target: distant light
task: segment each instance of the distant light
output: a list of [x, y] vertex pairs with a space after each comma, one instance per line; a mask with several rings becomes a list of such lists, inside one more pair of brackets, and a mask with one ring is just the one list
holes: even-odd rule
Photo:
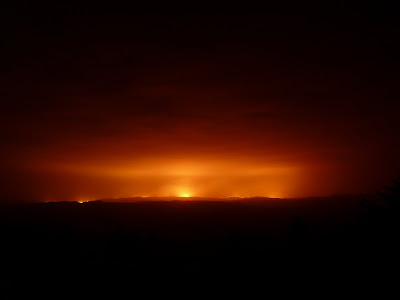
[[185, 193], [187, 194], [181, 194], [180, 197], [189, 197], [192, 195]]

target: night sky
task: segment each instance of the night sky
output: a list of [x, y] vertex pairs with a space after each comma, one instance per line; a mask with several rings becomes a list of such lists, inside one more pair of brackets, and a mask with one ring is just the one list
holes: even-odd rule
[[186, 7], [169, 4], [120, 6], [76, 1], [60, 2], [12, 1], [1, 4], [1, 17], [0, 190], [3, 201], [39, 201], [76, 200], [136, 196], [200, 196], [213, 197], [242, 196], [293, 197], [320, 196], [345, 193], [372, 193], [399, 174], [400, 159], [399, 120], [399, 10], [380, 1], [369, 5], [364, 2], [339, 5], [295, 1], [261, 7], [221, 6], [192, 3]]

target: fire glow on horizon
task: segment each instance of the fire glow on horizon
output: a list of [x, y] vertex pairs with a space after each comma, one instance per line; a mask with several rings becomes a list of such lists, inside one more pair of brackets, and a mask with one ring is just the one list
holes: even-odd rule
[[[94, 191], [85, 191], [87, 184], [83, 187], [80, 196], [73, 199], [79, 202], [109, 197], [113, 198], [136, 197], [177, 197], [181, 198], [204, 197], [224, 198], [229, 197], [265, 197], [276, 198], [291, 197], [297, 194], [289, 192], [295, 187], [299, 186], [302, 168], [292, 166], [264, 165], [248, 162], [217, 161], [185, 160], [175, 160], [167, 159], [163, 161], [154, 159], [140, 162], [107, 165], [98, 163], [88, 164], [83, 163], [77, 164], [55, 164], [41, 165], [44, 170], [64, 175], [67, 174], [73, 178], [84, 178], [83, 182], [96, 178], [96, 182], [103, 180], [105, 185], [95, 185]], [[112, 182], [112, 186], [106, 186]]]

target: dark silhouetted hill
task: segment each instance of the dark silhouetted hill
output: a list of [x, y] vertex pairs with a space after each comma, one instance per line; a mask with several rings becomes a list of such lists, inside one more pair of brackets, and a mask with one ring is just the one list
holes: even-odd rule
[[[262, 198], [214, 200], [210, 199], [158, 200], [129, 202], [113, 202], [106, 200], [81, 203], [75, 202], [61, 202], [7, 205], [0, 206], [1, 263], [4, 274], [22, 281], [37, 280], [53, 281], [57, 278], [69, 278], [76, 276], [85, 276], [92, 282], [116, 281], [127, 279], [121, 274], [127, 274], [132, 280], [155, 279], [192, 276], [199, 278], [227, 278], [244, 275], [255, 276], [259, 274], [266, 278], [277, 278], [291, 272], [311, 271], [315, 274], [331, 275], [339, 271], [344, 276], [359, 276], [363, 278], [376, 278], [390, 266], [390, 260], [394, 258], [394, 243], [397, 239], [397, 228], [382, 224], [382, 217], [377, 217], [361, 205], [364, 196], [344, 196], [320, 197], [297, 199], [270, 199]], [[392, 250], [387, 252], [386, 245], [391, 245]]]

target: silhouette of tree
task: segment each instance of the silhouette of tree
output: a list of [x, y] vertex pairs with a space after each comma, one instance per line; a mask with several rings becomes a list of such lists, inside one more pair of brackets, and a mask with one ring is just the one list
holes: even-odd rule
[[363, 200], [361, 204], [370, 212], [373, 213], [380, 212], [386, 208], [393, 210], [398, 210], [400, 205], [400, 180], [392, 180], [393, 184], [389, 186], [384, 186], [382, 191], [378, 191], [377, 194], [379, 198], [378, 200], [383, 200], [381, 201], [373, 201], [366, 199]]
[[378, 192], [379, 195], [385, 200], [391, 210], [398, 210], [400, 205], [400, 181], [398, 180], [392, 180], [393, 184], [390, 186], [385, 186], [384, 188], [384, 192]]
[[367, 210], [367, 217], [363, 225], [363, 246], [365, 250], [370, 256], [371, 260], [379, 257], [381, 264], [385, 261], [388, 263], [396, 256], [399, 249], [399, 234], [400, 222], [399, 218], [400, 196], [400, 180], [392, 180], [393, 184], [389, 186], [384, 186], [382, 191], [377, 192], [378, 197], [377, 201], [371, 201], [365, 200], [362, 204]]

